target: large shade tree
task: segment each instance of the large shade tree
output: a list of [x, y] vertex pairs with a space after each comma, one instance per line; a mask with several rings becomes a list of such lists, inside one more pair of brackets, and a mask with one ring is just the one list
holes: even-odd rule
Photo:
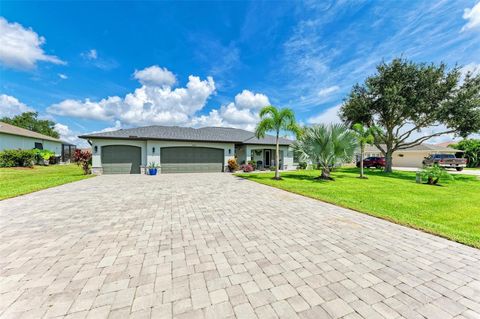
[[[345, 123], [350, 126], [358, 122], [368, 127], [379, 126], [383, 132], [376, 137], [375, 144], [386, 158], [385, 172], [392, 172], [392, 155], [394, 151], [406, 149], [420, 144], [434, 137], [451, 133], [464, 137], [476, 132], [480, 131], [480, 76], [469, 73], [462, 77], [458, 66], [449, 71], [444, 63], [437, 65], [412, 62], [398, 57], [389, 63], [382, 63], [377, 66], [377, 73], [367, 78], [363, 84], [354, 86], [341, 108], [340, 116]], [[416, 133], [427, 127], [436, 128], [420, 136]]]
[[287, 108], [279, 109], [273, 106], [266, 106], [261, 109], [259, 115], [261, 120], [257, 125], [255, 131], [256, 138], [263, 138], [267, 132], [272, 131], [275, 133], [276, 140], [275, 173], [274, 179], [280, 179], [279, 166], [279, 138], [281, 132], [291, 132], [298, 136], [301, 131], [295, 120], [295, 116], [292, 110]]
[[299, 156], [301, 160], [308, 160], [317, 165], [321, 169], [321, 174], [317, 179], [332, 180], [330, 172], [334, 165], [351, 161], [353, 157], [356, 146], [356, 138], [354, 132], [348, 129], [348, 127], [342, 124], [333, 124], [329, 125], [321, 124], [305, 128], [300, 137], [293, 145], [295, 151]]

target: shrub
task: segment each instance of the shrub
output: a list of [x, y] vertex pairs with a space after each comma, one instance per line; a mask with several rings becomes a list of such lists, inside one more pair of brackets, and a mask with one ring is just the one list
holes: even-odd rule
[[47, 166], [50, 162], [51, 158], [55, 156], [55, 153], [49, 150], [44, 150], [34, 149], [35, 157], [35, 162], [38, 164], [47, 164]]
[[234, 172], [234, 171], [238, 170], [239, 167], [235, 158], [230, 158], [232, 159], [229, 159], [227, 164], [228, 166], [228, 168], [230, 172]]
[[241, 168], [243, 171], [244, 172], [252, 172], [254, 170], [252, 166], [253, 165], [247, 164], [245, 164], [241, 166]]
[[480, 139], [465, 139], [456, 144], [449, 145], [449, 147], [452, 147], [456, 149], [462, 150], [464, 151], [463, 158], [464, 156], [467, 160], [467, 167], [480, 167]]
[[249, 163], [248, 164], [252, 166], [253, 170], [257, 169], [256, 168], [256, 162], [252, 160], [251, 160], [247, 162]]
[[90, 172], [89, 165], [90, 167], [92, 156], [91, 152], [78, 149], [76, 149], [73, 157], [73, 161], [79, 166], [81, 166], [83, 170], [85, 175], [89, 174]]
[[421, 171], [420, 175], [421, 173], [422, 178], [426, 178], [426, 180], [427, 184], [432, 185], [437, 185], [440, 179], [454, 179], [451, 175], [447, 173], [445, 169], [436, 164], [430, 167], [426, 167]]
[[307, 168], [307, 162], [299, 162], [297, 167], [299, 167], [297, 168], [303, 170]]
[[272, 167], [271, 165], [269, 169], [271, 170], [269, 171], [275, 171], [276, 170], [276, 166], [272, 165]]
[[0, 167], [33, 167], [34, 162], [35, 158], [35, 150], [6, 150], [1, 152], [0, 153]]

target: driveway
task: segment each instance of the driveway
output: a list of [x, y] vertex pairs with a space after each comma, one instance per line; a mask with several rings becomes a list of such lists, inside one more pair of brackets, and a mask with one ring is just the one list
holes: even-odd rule
[[436, 318], [478, 318], [480, 314], [480, 251], [472, 248], [345, 209], [237, 178], [228, 174], [137, 175], [102, 176], [50, 189], [0, 202], [0, 317], [5, 318], [39, 318], [46, 317], [89, 318], [269, 318]]

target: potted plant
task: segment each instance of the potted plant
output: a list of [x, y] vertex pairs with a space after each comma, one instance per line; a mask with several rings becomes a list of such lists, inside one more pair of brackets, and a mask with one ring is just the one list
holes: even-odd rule
[[156, 175], [157, 173], [157, 164], [153, 162], [148, 165], [148, 171], [149, 175]]

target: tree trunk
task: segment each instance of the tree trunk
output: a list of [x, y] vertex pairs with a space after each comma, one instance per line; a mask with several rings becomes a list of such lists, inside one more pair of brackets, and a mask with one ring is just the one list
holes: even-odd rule
[[360, 178], [364, 178], [364, 166], [363, 162], [364, 158], [364, 151], [365, 147], [363, 143], [361, 143], [360, 148], [361, 148], [360, 161]]
[[278, 180], [280, 179], [279, 164], [279, 133], [277, 130], [276, 139], [276, 149], [275, 166], [275, 179]]
[[333, 179], [330, 175], [330, 168], [328, 167], [322, 167], [321, 172], [321, 174], [319, 178], [323, 180], [333, 180]]
[[387, 145], [387, 148], [385, 156], [385, 160], [386, 162], [384, 172], [389, 173], [393, 172], [392, 171], [392, 155], [393, 151]]

